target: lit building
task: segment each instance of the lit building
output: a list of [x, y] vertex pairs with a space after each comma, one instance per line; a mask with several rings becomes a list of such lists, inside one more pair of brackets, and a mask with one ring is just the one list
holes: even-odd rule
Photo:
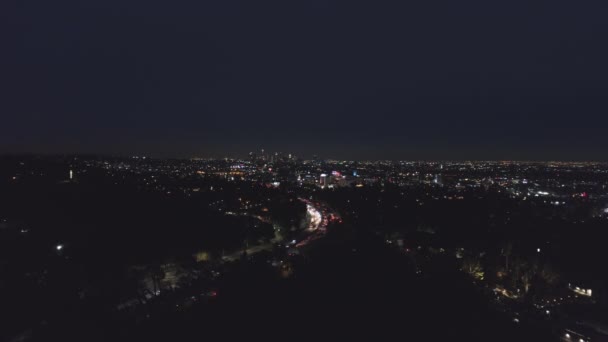
[[329, 176], [327, 174], [323, 173], [320, 176], [319, 185], [321, 188], [325, 188], [329, 186], [330, 180]]

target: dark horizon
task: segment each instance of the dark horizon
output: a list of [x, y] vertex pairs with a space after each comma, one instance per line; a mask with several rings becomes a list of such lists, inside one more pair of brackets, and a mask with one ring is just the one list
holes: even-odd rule
[[168, 7], [157, 1], [93, 1], [79, 4], [63, 1], [51, 3], [37, 0], [23, 4], [1, 4], [6, 28], [2, 33], [4, 52], [0, 58], [3, 123], [0, 127], [0, 152], [146, 154], [163, 157], [243, 155], [256, 148], [341, 159], [423, 159], [606, 160], [608, 113], [608, 47], [604, 42], [608, 32], [602, 2], [571, 3], [563, 0], [536, 4], [518, 0], [504, 6], [480, 1], [421, 3], [383, 3], [372, 5], [362, 2], [316, 1], [301, 3], [231, 1], [218, 3], [185, 2]]

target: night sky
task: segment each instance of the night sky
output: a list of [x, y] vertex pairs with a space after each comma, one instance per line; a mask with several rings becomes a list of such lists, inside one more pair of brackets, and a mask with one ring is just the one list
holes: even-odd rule
[[608, 160], [608, 5], [606, 0], [419, 1], [289, 1], [218, 0], [176, 1], [83, 0], [79, 1], [7, 0], [0, 3], [0, 152], [142, 154], [174, 157], [241, 155], [253, 150], [293, 152], [305, 157], [376, 159], [517, 159]]

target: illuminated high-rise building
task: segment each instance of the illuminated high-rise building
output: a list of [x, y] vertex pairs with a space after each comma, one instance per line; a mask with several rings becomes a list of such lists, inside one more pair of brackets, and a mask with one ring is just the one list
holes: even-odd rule
[[330, 177], [327, 174], [323, 173], [319, 175], [321, 176], [320, 177], [319, 184], [322, 188], [325, 188], [329, 186]]

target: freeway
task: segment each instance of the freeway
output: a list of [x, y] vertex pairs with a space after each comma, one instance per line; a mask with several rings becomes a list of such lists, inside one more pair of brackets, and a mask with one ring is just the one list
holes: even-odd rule
[[320, 203], [301, 198], [300, 201], [304, 202], [307, 206], [307, 216], [309, 219], [309, 223], [307, 228], [305, 231], [306, 236], [300, 241], [295, 244], [297, 248], [305, 246], [311, 242], [320, 238], [326, 234], [328, 224], [330, 217], [337, 217], [337, 215], [333, 213], [325, 206]]
[[[330, 210], [322, 204], [308, 200], [300, 197], [299, 200], [306, 204], [307, 227], [303, 232], [302, 237], [292, 244], [295, 244], [297, 248], [302, 247], [326, 234], [330, 214]], [[270, 242], [249, 247], [243, 250], [236, 251], [222, 257], [222, 261], [233, 261], [237, 260], [242, 256], [244, 252], [248, 255], [252, 255], [264, 251], [271, 251], [275, 244], [283, 242], [284, 239], [277, 234]], [[336, 216], [333, 213], [331, 215]]]

